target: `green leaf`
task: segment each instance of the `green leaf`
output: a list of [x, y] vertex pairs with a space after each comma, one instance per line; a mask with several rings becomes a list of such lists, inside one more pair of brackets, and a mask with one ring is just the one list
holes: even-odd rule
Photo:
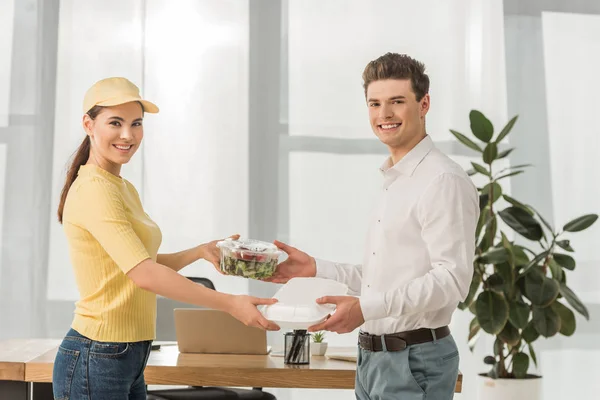
[[497, 361], [496, 361], [495, 357], [491, 356], [487, 355], [489, 356], [484, 357], [484, 363], [488, 365], [495, 365]]
[[549, 251], [545, 251], [539, 254], [524, 267], [521, 272], [520, 275], [521, 276], [528, 274], [537, 264], [549, 254]]
[[537, 273], [529, 273], [525, 278], [525, 296], [530, 300], [532, 304], [541, 307], [546, 307], [552, 303], [557, 297], [559, 293], [559, 286], [558, 282], [545, 276], [541, 272]]
[[519, 342], [521, 338], [518, 329], [513, 326], [508, 320], [503, 329], [498, 335], [498, 338], [509, 345], [516, 346]]
[[498, 213], [504, 222], [515, 231], [530, 240], [538, 241], [542, 238], [543, 234], [541, 226], [533, 217], [521, 208], [512, 206], [503, 210]]
[[558, 253], [554, 253], [556, 254], [553, 254], [553, 259], [561, 266], [569, 270], [574, 270], [576, 263], [574, 259], [570, 256], [565, 254]]
[[497, 275], [499, 275], [504, 283], [504, 288], [506, 292], [512, 288], [514, 284], [514, 279], [511, 265], [507, 262], [496, 264], [494, 266]]
[[486, 281], [487, 285], [487, 288], [496, 292], [501, 293], [504, 291], [504, 287], [505, 287], [503, 278], [502, 278], [499, 274], [495, 273], [488, 277]]
[[532, 320], [535, 328], [542, 336], [547, 337], [551, 337], [555, 335], [559, 332], [560, 328], [561, 320], [559, 315], [554, 311], [552, 307], [538, 308], [540, 307], [533, 307], [533, 318]]
[[524, 210], [533, 216], [534, 215], [534, 211], [528, 206], [507, 195], [503, 195], [504, 200], [505, 200], [514, 206], [522, 208]]
[[513, 373], [516, 379], [522, 379], [526, 378], [529, 365], [529, 359], [528, 355], [522, 352], [519, 352], [513, 356]]
[[486, 147], [484, 150], [483, 155], [483, 161], [487, 164], [491, 164], [496, 158], [498, 154], [498, 151], [497, 146], [494, 142], [490, 142]]
[[562, 268], [555, 260], [551, 258], [549, 261], [548, 265], [552, 274], [553, 278], [560, 283], [563, 279], [564, 272]]
[[488, 223], [486, 226], [486, 229], [478, 248], [481, 252], [487, 251], [494, 241], [497, 229], [497, 221], [495, 215]]
[[536, 329], [533, 323], [533, 321], [530, 321], [522, 332], [522, 338], [528, 343], [534, 342], [534, 341], [538, 339], [539, 335], [539, 333]]
[[476, 110], [472, 110], [469, 115], [471, 129], [474, 135], [480, 140], [487, 143], [492, 139], [493, 135], [493, 125], [481, 112]]
[[485, 185], [482, 190], [482, 194], [486, 194], [492, 198], [493, 198], [493, 203], [497, 201], [502, 195], [502, 187], [496, 182]]
[[481, 328], [478, 321], [476, 317], [474, 317], [471, 322], [470, 324], [469, 331], [468, 342], [470, 350], [473, 351], [476, 342]]
[[527, 255], [523, 249], [525, 249], [523, 247], [516, 245], [517, 246], [513, 246], [513, 252], [515, 259], [515, 265], [518, 266], [527, 265], [530, 261]]
[[[479, 204], [480, 212], [481, 212], [485, 209], [488, 204], [489, 199], [489, 195], [485, 194], [480, 194], [479, 197]], [[487, 209], [487, 213], [489, 216], [489, 206]]]
[[537, 363], [537, 357], [532, 345], [530, 344], [532, 343], [528, 343], [528, 347], [529, 353], [533, 361], [537, 369], [538, 364]]
[[517, 302], [510, 303], [509, 318], [510, 323], [519, 329], [524, 329], [527, 325], [529, 318], [530, 311], [530, 307], [526, 303]]
[[477, 261], [482, 264], [499, 264], [507, 261], [509, 257], [508, 253], [504, 247], [497, 248], [493, 248], [489, 250], [485, 253], [478, 257]]
[[491, 177], [491, 175], [487, 168], [477, 163], [473, 162], [471, 162], [472, 165], [475, 171], [484, 175], [488, 177]]
[[574, 252], [574, 250], [570, 245], [570, 241], [568, 240], [560, 240], [562, 241], [557, 241], [556, 244], [563, 249], [570, 252]]
[[598, 215], [594, 214], [589, 214], [577, 218], [571, 221], [564, 225], [563, 230], [569, 232], [578, 232], [586, 229], [592, 225], [598, 219]]
[[456, 131], [452, 130], [449, 131], [462, 143], [468, 147], [472, 149], [481, 153], [483, 152], [482, 148], [477, 144], [464, 135]]
[[515, 116], [507, 123], [498, 136], [494, 142], [499, 143], [506, 137], [513, 127], [518, 117], [519, 116]]
[[496, 159], [501, 159], [506, 157], [516, 148], [509, 148], [509, 149], [502, 151], [499, 153]]
[[523, 170], [517, 170], [519, 171], [515, 171], [505, 174], [504, 174], [495, 178], [495, 180], [499, 180], [504, 178], [516, 175], [518, 175], [524, 172]]
[[[495, 218], [494, 215], [490, 216], [489, 211], [489, 207], [485, 207], [483, 208], [485, 209], [481, 210], [476, 230], [475, 239], [479, 238], [482, 229], [489, 223], [490, 223], [493, 218]], [[480, 198], [481, 200], [481, 195]]]
[[575, 310], [586, 318], [586, 320], [589, 320], [589, 313], [586, 307], [572, 290], [565, 285], [567, 284], [560, 283], [560, 293]]
[[476, 293], [480, 286], [482, 279], [481, 275], [478, 270], [476, 266], [474, 266], [473, 276], [470, 284], [470, 288], [467, 297], [464, 302], [459, 303], [458, 308], [462, 310], [468, 308], [471, 304]]
[[474, 169], [470, 169], [466, 171], [469, 176], [472, 176], [476, 174], [477, 173]]
[[502, 331], [508, 319], [509, 310], [508, 309], [508, 305], [503, 295], [494, 292], [489, 290], [484, 290], [477, 298], [475, 310], [480, 325], [483, 330], [491, 334], [497, 334]]
[[560, 302], [556, 300], [551, 306], [554, 310], [560, 317], [561, 320], [560, 333], [565, 336], [571, 336], [575, 332], [576, 326], [576, 321], [574, 313], [567, 307]]

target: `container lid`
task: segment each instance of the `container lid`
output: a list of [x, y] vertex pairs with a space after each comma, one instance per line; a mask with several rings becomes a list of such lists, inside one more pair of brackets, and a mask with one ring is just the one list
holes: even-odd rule
[[273, 297], [279, 300], [277, 303], [265, 307], [262, 312], [267, 319], [276, 323], [283, 329], [306, 329], [312, 325], [322, 322], [335, 310], [335, 305], [331, 304], [317, 304], [316, 300], [321, 297], [326, 296], [335, 296], [346, 295], [348, 290], [347, 285], [336, 281], [320, 278], [292, 278], [284, 285], [280, 289]]
[[224, 240], [217, 243], [217, 247], [222, 248], [220, 247], [226, 248], [233, 251], [241, 251], [253, 253], [258, 254], [278, 254], [282, 252], [274, 244], [267, 242], [250, 239], [241, 239], [235, 240], [231, 238], [228, 238]]

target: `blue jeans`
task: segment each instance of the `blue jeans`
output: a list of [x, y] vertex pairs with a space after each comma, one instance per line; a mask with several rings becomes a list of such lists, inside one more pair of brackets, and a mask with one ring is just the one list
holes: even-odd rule
[[151, 348], [151, 341], [144, 341], [131, 343], [101, 342], [92, 340], [71, 329], [63, 340], [59, 348], [55, 359], [53, 373], [53, 392], [55, 400], [89, 400], [94, 399], [129, 400], [146, 400], [146, 386], [143, 373]]
[[372, 352], [359, 348], [355, 389], [356, 398], [360, 400], [384, 400], [391, 399], [414, 400], [448, 400], [453, 399], [456, 382], [458, 376], [459, 356], [458, 349], [451, 334], [441, 339], [431, 342], [412, 345], [401, 351], [393, 352], [386, 351]]

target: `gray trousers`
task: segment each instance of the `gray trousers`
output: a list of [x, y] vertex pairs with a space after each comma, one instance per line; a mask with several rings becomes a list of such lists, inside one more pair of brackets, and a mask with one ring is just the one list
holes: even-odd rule
[[459, 361], [459, 352], [451, 334], [441, 339], [431, 342], [412, 345], [401, 351], [393, 352], [386, 351], [374, 352], [364, 350], [359, 348], [355, 389], [356, 399], [361, 400], [389, 400], [393, 399], [408, 400], [449, 400], [453, 398], [458, 373]]

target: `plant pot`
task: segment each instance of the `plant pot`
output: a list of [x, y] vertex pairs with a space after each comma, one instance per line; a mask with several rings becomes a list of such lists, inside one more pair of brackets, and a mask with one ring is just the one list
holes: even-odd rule
[[542, 384], [541, 376], [529, 375], [524, 379], [493, 379], [483, 374], [479, 374], [478, 393], [478, 399], [483, 400], [541, 400]]
[[310, 344], [311, 354], [321, 356], [325, 355], [328, 345], [329, 344], [325, 342], [317, 343], [314, 343], [314, 342]]

